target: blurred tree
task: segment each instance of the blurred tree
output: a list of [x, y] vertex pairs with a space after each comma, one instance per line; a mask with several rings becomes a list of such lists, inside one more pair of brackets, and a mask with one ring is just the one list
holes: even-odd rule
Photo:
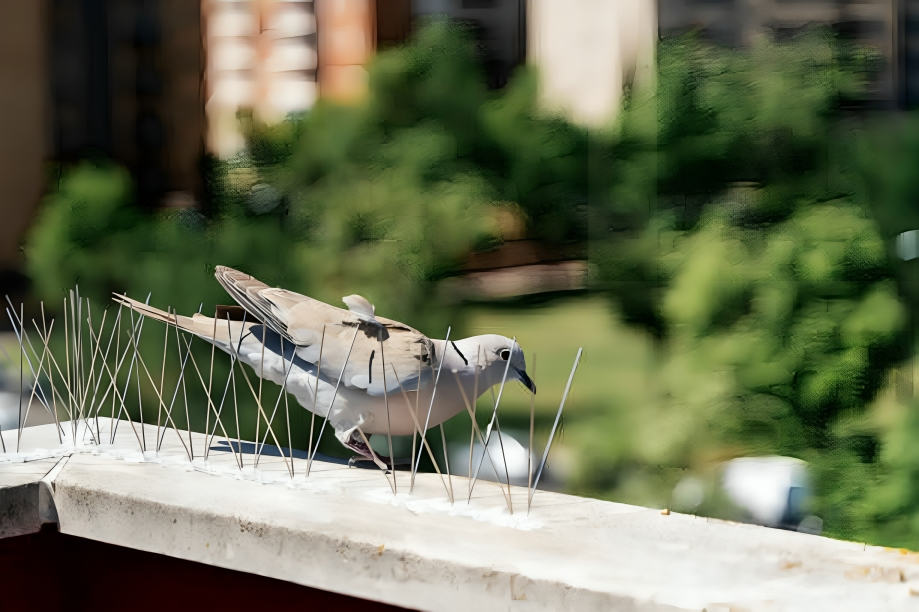
[[[886, 239], [910, 225], [899, 209], [915, 209], [910, 200], [915, 131], [898, 133], [894, 150], [883, 137], [896, 129], [867, 126], [845, 110], [857, 96], [879, 55], [840, 43], [824, 31], [814, 31], [785, 44], [763, 40], [744, 53], [704, 45], [691, 36], [661, 42], [657, 85], [653, 96], [635, 96], [621, 116], [609, 168], [614, 177], [607, 197], [592, 200], [590, 258], [595, 288], [610, 293], [627, 318], [648, 328], [659, 341], [654, 397], [624, 420], [633, 434], [612, 448], [596, 439], [606, 415], [569, 425], [574, 446], [582, 448], [582, 470], [575, 488], [638, 503], [669, 504], [670, 490], [686, 469], [710, 480], [719, 461], [740, 455], [783, 454], [810, 460], [817, 477], [817, 509], [830, 535], [916, 547], [918, 524], [906, 508], [915, 495], [911, 454], [903, 451], [903, 428], [910, 416], [878, 421], [875, 397], [889, 380], [890, 368], [912, 354], [908, 317]], [[723, 499], [699, 509], [709, 514], [737, 517]], [[910, 412], [891, 399], [896, 415]]]
[[661, 41], [658, 51], [658, 73], [654, 92], [632, 92], [617, 122], [614, 143], [594, 157], [610, 155], [590, 177], [600, 195], [590, 198], [590, 258], [595, 267], [594, 287], [614, 292], [627, 318], [649, 327], [658, 337], [665, 332], [659, 309], [662, 283], [656, 268], [656, 243], [652, 236], [637, 237], [658, 213], [665, 213], [682, 229], [692, 229], [709, 206], [732, 188], [757, 194], [735, 207], [736, 223], [752, 227], [781, 220], [793, 213], [800, 200], [827, 200], [854, 193], [859, 187], [849, 123], [844, 110], [856, 100], [881, 57], [875, 50], [842, 43], [826, 29], [814, 29], [784, 44], [761, 39], [748, 50], [736, 51], [705, 44], [691, 34]]

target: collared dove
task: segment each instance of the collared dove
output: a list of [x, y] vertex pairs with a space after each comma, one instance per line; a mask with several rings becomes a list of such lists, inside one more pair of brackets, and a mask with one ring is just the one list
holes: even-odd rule
[[[419, 424], [434, 427], [466, 409], [460, 383], [471, 403], [478, 369], [478, 396], [501, 382], [506, 370], [508, 380], [520, 380], [533, 394], [537, 390], [526, 372], [525, 357], [519, 345], [509, 338], [491, 334], [450, 341], [431, 339], [403, 323], [376, 316], [374, 306], [358, 294], [342, 298], [349, 310], [341, 309], [289, 290], [270, 287], [248, 275], [224, 266], [216, 267], [215, 277], [246, 313], [244, 318], [218, 314], [218, 320], [197, 313], [191, 317], [170, 314], [116, 293], [115, 301], [157, 320], [178, 326], [238, 358], [267, 380], [283, 385], [286, 368], [290, 368], [285, 386], [302, 407], [328, 419], [343, 445], [369, 458], [374, 458], [356, 429], [366, 434], [411, 435], [416, 428], [412, 414], [417, 400]], [[433, 407], [434, 381], [442, 360], [443, 366]], [[389, 403], [388, 419], [383, 383]], [[409, 409], [402, 392], [408, 394]]]

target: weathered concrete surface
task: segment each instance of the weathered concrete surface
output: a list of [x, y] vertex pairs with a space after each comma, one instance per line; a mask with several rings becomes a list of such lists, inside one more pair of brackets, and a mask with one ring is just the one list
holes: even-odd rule
[[28, 462], [0, 463], [0, 539], [37, 532], [42, 524], [41, 511], [41, 481], [58, 462], [58, 458], [48, 458]]
[[[271, 485], [193, 470], [188, 462], [173, 460], [182, 448], [170, 430], [158, 462], [138, 462], [141, 456], [73, 454], [53, 478], [53, 496], [62, 532], [412, 608], [435, 610], [859, 610], [919, 610], [919, 555], [790, 532], [724, 522], [545, 492], [537, 493], [529, 518], [524, 517], [526, 489], [512, 491], [516, 514], [510, 517], [495, 483], [478, 482], [470, 506], [464, 502], [468, 481], [454, 477], [452, 486], [459, 500], [451, 507], [437, 475], [420, 474], [413, 494], [407, 495], [408, 475], [398, 474], [399, 495], [394, 498], [381, 472], [318, 462], [308, 480], [301, 477], [306, 461], [294, 460], [298, 478], [286, 484], [280, 457], [262, 457], [260, 478], [282, 480]], [[122, 423], [117, 448], [138, 447], [134, 435]], [[212, 452], [211, 470], [234, 463], [230, 452]], [[155, 428], [146, 429], [148, 443], [155, 438]], [[199, 454], [201, 437], [193, 436]]]

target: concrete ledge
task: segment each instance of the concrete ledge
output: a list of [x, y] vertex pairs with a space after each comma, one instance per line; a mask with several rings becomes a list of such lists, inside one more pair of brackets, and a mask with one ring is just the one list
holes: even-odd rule
[[58, 462], [58, 458], [45, 458], [32, 461], [12, 463], [8, 462], [0, 463], [0, 539], [38, 532], [42, 523], [42, 488], [41, 481]]
[[[116, 446], [72, 455], [53, 478], [53, 500], [63, 533], [275, 578], [317, 588], [416, 609], [435, 610], [853, 610], [914, 610], [919, 602], [919, 555], [803, 534], [730, 523], [539, 491], [529, 517], [508, 513], [495, 483], [478, 482], [470, 505], [461, 499], [450, 506], [438, 475], [420, 474], [413, 494], [407, 495], [408, 475], [398, 473], [400, 492], [395, 498], [381, 472], [328, 463], [314, 464], [310, 478], [301, 477], [306, 461], [293, 460], [298, 476], [291, 482], [279, 456], [263, 456], [259, 471], [232, 477], [233, 454], [214, 450], [207, 466], [181, 459], [178, 437], [170, 430], [159, 458], [139, 454], [131, 428], [121, 425]], [[513, 489], [514, 508], [525, 508], [526, 489]], [[467, 480], [453, 477], [453, 487], [459, 499], [465, 497]], [[155, 439], [155, 428], [149, 428], [146, 440]], [[200, 452], [201, 436], [192, 436]]]
[[37, 532], [41, 524], [39, 516], [39, 483], [34, 482], [21, 485], [0, 488], [0, 538], [12, 537]]

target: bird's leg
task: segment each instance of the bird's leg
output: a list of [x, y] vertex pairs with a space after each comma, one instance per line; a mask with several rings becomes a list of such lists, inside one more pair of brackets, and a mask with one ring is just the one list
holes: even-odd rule
[[[353, 466], [356, 462], [369, 461], [374, 462], [375, 457], [373, 452], [370, 448], [359, 436], [353, 433], [344, 445], [359, 455], [352, 457], [349, 461], [349, 466]], [[375, 456], [388, 467], [391, 467], [391, 463], [390, 458], [380, 455]]]
[[368, 446], [358, 437], [353, 435], [344, 444], [346, 447], [359, 454], [359, 457], [352, 458], [351, 462], [358, 460], [373, 460], [373, 455]]
[[[366, 443], [361, 438], [355, 431], [344, 445], [353, 451], [359, 454], [349, 459], [349, 466], [353, 466], [359, 462], [369, 461], [374, 462], [374, 454]], [[398, 459], [394, 460], [390, 457], [377, 453], [376, 457], [386, 465], [388, 469], [393, 469], [393, 465], [406, 465], [410, 464], [410, 458]]]

